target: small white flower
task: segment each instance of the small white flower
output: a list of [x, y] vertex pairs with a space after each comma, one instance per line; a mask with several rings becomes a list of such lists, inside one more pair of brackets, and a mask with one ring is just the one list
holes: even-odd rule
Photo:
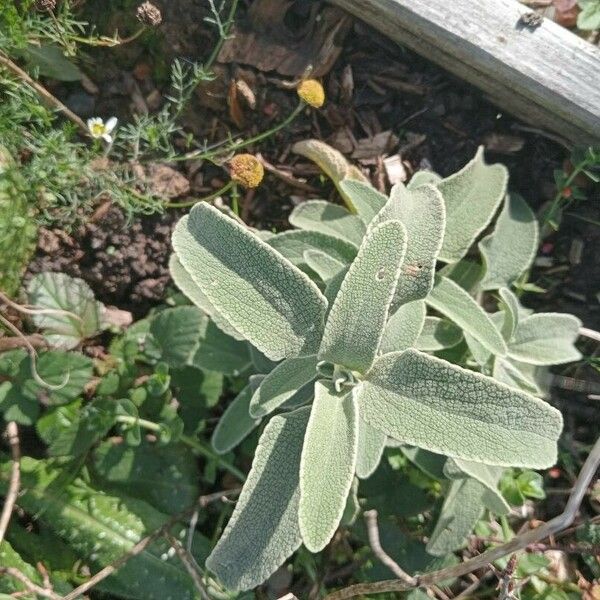
[[102, 118], [96, 117], [88, 119], [87, 124], [91, 136], [96, 139], [102, 138], [106, 143], [111, 144], [113, 141], [112, 132], [115, 128], [118, 122], [117, 118], [111, 117], [105, 124]]

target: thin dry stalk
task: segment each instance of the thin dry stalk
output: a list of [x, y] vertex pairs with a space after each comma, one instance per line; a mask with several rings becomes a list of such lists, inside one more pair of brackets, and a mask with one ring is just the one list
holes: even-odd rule
[[9, 485], [1, 515], [0, 516], [0, 544], [2, 543], [12, 515], [19, 491], [20, 483], [20, 463], [21, 455], [17, 424], [13, 420], [7, 424], [5, 434], [10, 447], [12, 463]]
[[0, 575], [6, 575], [18, 580], [27, 588], [27, 590], [40, 596], [52, 600], [63, 600], [62, 597], [51, 590], [46, 589], [34, 583], [26, 576], [17, 569], [13, 567], [0, 567]]

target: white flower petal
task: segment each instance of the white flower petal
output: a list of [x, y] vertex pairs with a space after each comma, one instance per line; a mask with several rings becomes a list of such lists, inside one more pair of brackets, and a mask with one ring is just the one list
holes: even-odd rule
[[115, 117], [110, 117], [112, 118], [109, 118], [105, 125], [105, 131], [108, 133], [112, 132], [113, 130], [116, 126], [119, 120]]
[[101, 136], [104, 141], [109, 144], [112, 144], [113, 140], [113, 138], [109, 133], [105, 133]]

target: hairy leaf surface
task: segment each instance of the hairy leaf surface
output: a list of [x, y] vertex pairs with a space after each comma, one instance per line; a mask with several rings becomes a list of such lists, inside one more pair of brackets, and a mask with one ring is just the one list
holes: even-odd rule
[[387, 202], [387, 197], [372, 187], [369, 183], [350, 179], [340, 182], [340, 190], [346, 200], [354, 209], [359, 217], [365, 225], [369, 224], [385, 205]]
[[463, 336], [461, 329], [449, 321], [435, 317], [425, 317], [424, 324], [422, 330], [418, 338], [413, 346], [419, 350], [433, 352], [456, 346], [462, 340]]
[[426, 310], [425, 303], [420, 300], [401, 305], [395, 313], [390, 316], [386, 324], [383, 337], [380, 346], [380, 353], [383, 354], [396, 351], [404, 350], [414, 346], [422, 331], [426, 318]]
[[322, 281], [326, 283], [347, 269], [347, 265], [342, 262], [319, 250], [306, 250], [303, 255], [304, 261], [308, 267], [318, 275]]
[[376, 429], [359, 417], [358, 432], [358, 444], [356, 464], [356, 475], [361, 479], [365, 479], [371, 476], [377, 468], [379, 464], [386, 445], [387, 437], [384, 433]]

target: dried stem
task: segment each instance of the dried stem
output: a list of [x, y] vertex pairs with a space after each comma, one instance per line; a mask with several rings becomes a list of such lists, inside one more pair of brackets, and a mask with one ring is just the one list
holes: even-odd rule
[[165, 536], [175, 551], [193, 581], [196, 588], [199, 593], [202, 600], [211, 600], [206, 589], [200, 572], [195, 560], [191, 555], [173, 535], [166, 531]]
[[12, 462], [9, 485], [1, 515], [0, 516], [0, 544], [2, 543], [11, 518], [18, 494], [20, 485], [20, 463], [21, 455], [17, 424], [13, 420], [7, 424], [5, 434], [10, 447]]
[[582, 468], [576, 481], [563, 513], [537, 528], [519, 535], [506, 543], [491, 549], [463, 563], [416, 577], [416, 583], [410, 584], [401, 579], [382, 581], [373, 583], [355, 584], [327, 595], [325, 600], [344, 600], [358, 596], [378, 593], [401, 592], [409, 590], [419, 586], [428, 587], [440, 581], [462, 576], [483, 568], [503, 557], [523, 549], [530, 545], [557, 533], [568, 527], [573, 523], [580, 505], [600, 463], [600, 437], [596, 442]]
[[6, 575], [18, 580], [30, 591], [42, 597], [52, 600], [62, 600], [62, 597], [51, 590], [46, 589], [38, 585], [33, 582], [16, 568], [12, 567], [0, 567], [0, 575]]

